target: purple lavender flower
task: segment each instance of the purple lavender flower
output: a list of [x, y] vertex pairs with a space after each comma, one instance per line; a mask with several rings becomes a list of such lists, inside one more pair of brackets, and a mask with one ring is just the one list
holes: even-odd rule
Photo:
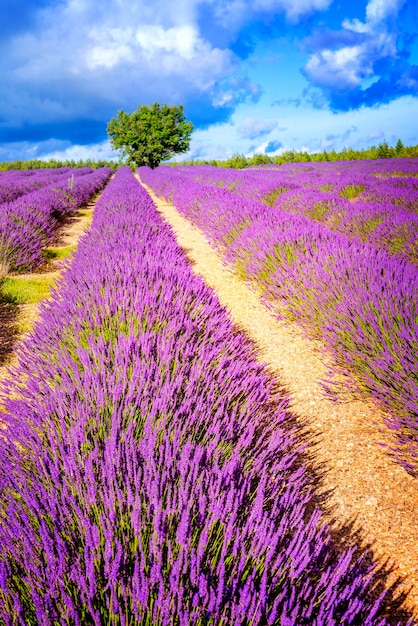
[[339, 548], [322, 522], [287, 399], [279, 394], [266, 370], [254, 360], [252, 345], [232, 324], [213, 291], [194, 275], [184, 254], [148, 196], [127, 168], [121, 168], [97, 202], [92, 228], [82, 240], [54, 298], [43, 306], [40, 320], [19, 351], [19, 361], [6, 388], [5, 429], [0, 440], [0, 488], [3, 506], [0, 518], [0, 618], [7, 624], [230, 624], [353, 624], [386, 625], [382, 600], [373, 598], [375, 579], [366, 554]]

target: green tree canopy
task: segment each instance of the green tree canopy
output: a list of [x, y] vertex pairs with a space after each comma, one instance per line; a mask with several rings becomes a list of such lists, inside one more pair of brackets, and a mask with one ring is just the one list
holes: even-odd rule
[[127, 113], [122, 110], [118, 111], [117, 117], [111, 119], [107, 126], [107, 130], [112, 148], [117, 149], [122, 149], [123, 156], [127, 158], [127, 164], [136, 166], [147, 165], [153, 168], [157, 167], [161, 162], [170, 158], [175, 154], [187, 152], [190, 142], [190, 136], [193, 130], [193, 124], [185, 118], [182, 105], [177, 106], [154, 103], [149, 107], [141, 104], [132, 114]]

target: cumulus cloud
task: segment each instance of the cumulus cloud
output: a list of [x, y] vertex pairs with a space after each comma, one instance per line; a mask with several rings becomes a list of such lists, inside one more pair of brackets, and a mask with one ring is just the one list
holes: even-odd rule
[[0, 144], [0, 161], [29, 160], [33, 159], [46, 160], [52, 159], [61, 161], [70, 160], [74, 161], [91, 159], [94, 160], [117, 161], [119, 157], [112, 149], [108, 140], [87, 145], [78, 144], [69, 140], [65, 140], [47, 139], [49, 140], [32, 141], [20, 141]]
[[251, 4], [259, 10], [276, 11], [283, 11], [288, 19], [291, 21], [297, 21], [304, 15], [312, 13], [316, 11], [325, 11], [330, 5], [332, 0], [254, 0]]
[[242, 122], [238, 128], [238, 132], [240, 137], [246, 139], [255, 139], [263, 136], [269, 133], [277, 127], [277, 121], [272, 119], [268, 120], [264, 120], [248, 118]]
[[[86, 96], [87, 85], [96, 80], [94, 87], [106, 98], [130, 99], [133, 85], [140, 92], [155, 86], [164, 78], [172, 76], [172, 85], [178, 84], [179, 75], [186, 84], [198, 89], [210, 89], [218, 80], [237, 71], [238, 61], [229, 50], [216, 48], [200, 37], [193, 23], [171, 24], [158, 23], [159, 16], [155, 15], [154, 20], [146, 21], [146, 12], [122, 14], [112, 11], [89, 22], [85, 14], [88, 7], [88, 0], [81, 0], [78, 4], [84, 6], [84, 16], [75, 15], [74, 2], [51, 11], [44, 20], [44, 28], [38, 32], [26, 34], [15, 39], [12, 45], [17, 66], [14, 72], [15, 78], [39, 85], [64, 76], [71, 81], [77, 80], [78, 86]], [[126, 0], [118, 4], [129, 5]], [[129, 72], [130, 80], [125, 76]]]
[[25, 160], [39, 158], [40, 154], [37, 145], [30, 141], [13, 141], [15, 142], [3, 143], [0, 144], [0, 162], [4, 161]]
[[305, 72], [309, 77], [311, 81], [320, 86], [331, 86], [339, 88], [355, 87], [361, 84], [362, 80], [373, 73], [371, 60], [364, 54], [364, 50], [362, 46], [346, 46], [335, 51], [326, 49], [312, 55], [305, 67]]
[[317, 11], [325, 11], [330, 5], [333, 0], [218, 0], [213, 2], [214, 12], [219, 22], [228, 27], [237, 29], [259, 17], [265, 15], [276, 15], [282, 13], [290, 23], [297, 23], [302, 17], [313, 13]]
[[[286, 85], [286, 78], [293, 70], [290, 62], [283, 73], [270, 71], [283, 65], [282, 59], [298, 37], [313, 25], [314, 13], [327, 11], [333, 0], [178, 0], [174, 3], [167, 0], [116, 0], [20, 0], [18, 21], [13, 0], [6, 0], [6, 12], [0, 23], [1, 80], [0, 119], [0, 140], [11, 155], [19, 150], [29, 158], [36, 154], [70, 154], [71, 146], [80, 154], [92, 144], [97, 153], [105, 149], [106, 123], [121, 108], [131, 113], [140, 104], [150, 104], [155, 101], [184, 104], [186, 114], [195, 124], [196, 132], [210, 127], [213, 138], [219, 128], [229, 128], [232, 152], [245, 150], [250, 142], [263, 143], [257, 150], [271, 149], [277, 146], [267, 133], [283, 136], [274, 119], [257, 118], [256, 106], [265, 91], [258, 81], [264, 81], [273, 104], [293, 109], [302, 106], [317, 110], [330, 106], [333, 111], [349, 110], [388, 101], [403, 94], [416, 94], [418, 89], [418, 67], [409, 63], [408, 54], [415, 34], [403, 32], [401, 48], [397, 23], [401, 11], [406, 10], [407, 0], [369, 0], [362, 19], [344, 20], [339, 30], [324, 30], [322, 14], [317, 29], [302, 43], [309, 56], [303, 72], [310, 83], [297, 99], [291, 79]], [[232, 114], [243, 103], [248, 117], [241, 125], [230, 123]], [[253, 58], [245, 64], [252, 51], [263, 62], [256, 65]], [[274, 60], [266, 74], [267, 54]], [[280, 37], [285, 37], [289, 49], [284, 50]], [[216, 145], [226, 141], [223, 133]], [[204, 149], [196, 145], [196, 156]], [[268, 83], [275, 81], [274, 90]]]
[[366, 22], [369, 24], [378, 24], [390, 16], [396, 16], [400, 8], [404, 4], [405, 0], [369, 0], [369, 1], [366, 7]]
[[[252, 146], [245, 155], [248, 159], [256, 154], [265, 154], [271, 157], [278, 156], [282, 154], [287, 151], [293, 150], [295, 148], [289, 145], [285, 145], [281, 142], [277, 140], [271, 141], [266, 141], [261, 144], [257, 146]], [[309, 150], [304, 146], [300, 148], [296, 148], [297, 151], [306, 152]]]
[[357, 19], [349, 20], [347, 19], [343, 21], [342, 26], [347, 30], [360, 33], [372, 33], [381, 29], [383, 23], [387, 22], [388, 19], [396, 17], [406, 0], [369, 0], [366, 6], [366, 19], [364, 23]]
[[[2, 95], [0, 103], [0, 119], [6, 120], [6, 128], [0, 128], [0, 136], [9, 141], [19, 141], [30, 135], [45, 132], [52, 138], [59, 140], [71, 139], [73, 130], [69, 120], [78, 120], [87, 128], [90, 121], [91, 135], [81, 140], [95, 142], [106, 137], [106, 122], [121, 108], [132, 112], [140, 103], [149, 104], [156, 101], [184, 104], [186, 113], [198, 127], [226, 121], [241, 102], [256, 103], [262, 94], [262, 88], [244, 74], [241, 57], [234, 52], [234, 43], [240, 38], [240, 28], [260, 19], [263, 23], [279, 14], [295, 22], [305, 15], [326, 9], [332, 0], [178, 0], [174, 3], [167, 0], [136, 0], [103, 0], [99, 3], [94, 0], [21, 0], [21, 21], [3, 19], [4, 36], [0, 44], [3, 63], [0, 72]], [[96, 124], [101, 123], [101, 132], [97, 132]]]
[[408, 66], [404, 56], [398, 52], [398, 45], [400, 33], [396, 26], [396, 18], [405, 0], [369, 0], [366, 9], [365, 22], [356, 19], [343, 21], [341, 31], [324, 33], [320, 36], [317, 34], [305, 40], [305, 46], [315, 49], [303, 69], [303, 73], [313, 86], [319, 87], [326, 96], [330, 105], [333, 110], [349, 110], [363, 105], [372, 106], [411, 93], [416, 89], [415, 78], [415, 66]]
[[251, 102], [256, 103], [259, 99], [263, 92], [263, 90], [261, 86], [254, 83], [245, 77], [233, 76], [232, 77], [219, 81], [214, 90], [214, 104], [221, 106], [236, 106], [240, 103], [245, 102]]
[[[247, 100], [255, 102], [261, 93], [261, 88], [241, 75], [239, 58], [227, 47], [219, 48], [201, 35], [196, 22], [196, 1], [180, 0], [176, 5], [162, 0], [151, 3], [142, 1], [134, 3], [124, 0], [117, 3], [105, 0], [99, 5], [91, 0], [67, 0], [40, 8], [30, 31], [10, 33], [2, 48], [3, 61], [0, 76], [3, 97], [0, 102], [0, 119], [5, 120], [5, 128], [0, 128], [0, 137], [7, 141], [20, 140], [41, 131], [56, 139], [71, 139], [73, 130], [69, 121], [90, 122], [91, 133], [85, 142], [95, 142], [106, 137], [106, 123], [120, 107], [131, 112], [141, 103], [149, 104], [155, 101], [184, 104], [187, 116], [193, 113], [195, 126], [208, 124], [208, 117], [214, 122], [223, 121], [231, 115], [237, 103]], [[102, 131], [97, 136], [95, 122], [100, 122]], [[204, 98], [205, 108], [196, 106]]]
[[67, 142], [56, 142], [56, 145], [49, 145], [54, 142], [45, 142], [45, 145], [40, 145], [37, 150], [42, 152], [41, 160], [48, 160], [52, 159], [65, 161], [68, 160], [85, 160], [89, 159], [98, 160], [117, 160], [118, 157], [112, 149], [108, 141], [106, 141], [95, 144], [91, 144], [87, 146], [81, 145], [61, 145]]
[[233, 155], [234, 151], [233, 148], [225, 148], [225, 146], [209, 138], [203, 139], [192, 137], [190, 148], [187, 153], [177, 155], [171, 160], [175, 162], [181, 162], [189, 160], [199, 160], [197, 159], [211, 160], [226, 159]]

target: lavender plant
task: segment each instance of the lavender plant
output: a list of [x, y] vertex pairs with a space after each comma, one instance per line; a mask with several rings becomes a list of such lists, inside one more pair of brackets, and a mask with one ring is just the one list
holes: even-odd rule
[[207, 166], [176, 168], [176, 178], [179, 174], [189, 181], [219, 187], [246, 199], [260, 201], [280, 211], [284, 210], [296, 214], [303, 214], [314, 220], [324, 223], [327, 227], [362, 241], [370, 241], [390, 254], [395, 254], [418, 264], [418, 181], [416, 176], [418, 164], [416, 159], [402, 159], [399, 164], [393, 159], [384, 164], [382, 160], [373, 162], [367, 161], [324, 163], [292, 164], [276, 167], [249, 168], [245, 170], [232, 170]]
[[68, 167], [63, 168], [34, 170], [24, 170], [0, 172], [0, 205], [5, 202], [9, 202], [19, 197], [36, 190], [62, 181], [68, 179], [68, 175], [82, 176], [93, 171], [91, 168], [77, 168], [75, 171]]
[[[278, 313], [300, 323], [309, 334], [322, 339], [351, 390], [375, 399], [387, 414], [386, 423], [396, 434], [397, 442], [391, 451], [406, 470], [416, 475], [418, 468], [418, 276], [415, 264], [396, 254], [390, 256], [370, 238], [370, 242], [360, 235], [367, 227], [359, 219], [356, 225], [357, 233], [351, 235], [333, 231], [319, 220], [280, 209], [276, 201], [273, 209], [254, 199], [246, 199], [224, 188], [216, 188], [191, 180], [191, 174], [184, 175], [181, 169], [164, 167], [152, 172], [144, 167], [139, 170], [143, 180], [159, 194], [171, 199], [181, 212], [198, 225], [236, 270], [262, 292], [265, 302]], [[375, 239], [383, 240], [385, 231], [382, 223], [375, 228]], [[404, 222], [393, 219], [393, 224], [403, 231]], [[205, 167], [201, 176], [212, 176]], [[216, 171], [215, 180], [224, 174]], [[410, 248], [416, 251], [416, 239]]]
[[303, 449], [283, 394], [278, 392], [264, 368], [254, 360], [251, 344], [233, 325], [214, 294], [193, 271], [148, 196], [127, 168], [121, 168], [98, 200], [92, 227], [83, 239], [53, 299], [45, 307], [32, 335], [19, 349], [19, 362], [7, 387], [5, 428], [0, 439], [0, 488], [3, 505], [0, 517], [0, 617], [6, 625], [60, 624], [247, 625], [359, 624], [381, 626], [396, 621], [383, 617], [383, 596], [367, 556], [355, 548], [340, 550], [321, 518], [305, 463]]
[[14, 201], [1, 205], [0, 212], [0, 262], [12, 270], [32, 269], [42, 263], [42, 248], [50, 242], [58, 222], [65, 215], [69, 214], [85, 204], [95, 192], [102, 188], [111, 173], [110, 168], [102, 168], [92, 172], [79, 172], [74, 178], [74, 183], [72, 189], [68, 191], [68, 173], [60, 174], [60, 181], [54, 175], [52, 182], [38, 190], [22, 195]]

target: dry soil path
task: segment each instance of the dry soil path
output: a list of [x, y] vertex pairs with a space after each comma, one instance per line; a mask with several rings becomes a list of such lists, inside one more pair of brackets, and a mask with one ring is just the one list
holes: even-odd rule
[[224, 265], [220, 257], [208, 243], [203, 233], [182, 216], [174, 206], [168, 204], [144, 184], [163, 217], [171, 226], [180, 245], [185, 249], [194, 269], [217, 293], [222, 304], [228, 308], [232, 318], [254, 342], [259, 356], [289, 392], [292, 412], [308, 427], [316, 444], [313, 451], [316, 465], [323, 474], [322, 488], [327, 495], [326, 517], [337, 529], [351, 523], [365, 544], [371, 544], [374, 555], [379, 564], [389, 563], [394, 569], [387, 582], [402, 578], [401, 589], [408, 594], [404, 607], [418, 615], [418, 480], [411, 477], [396, 462], [392, 461], [377, 443], [383, 440], [378, 424], [384, 421], [376, 408], [361, 401], [335, 403], [324, 396], [320, 380], [326, 376], [326, 367], [315, 342], [309, 341], [295, 325], [279, 321], [261, 303], [257, 295], [238, 277]]
[[[8, 315], [1, 320], [0, 329], [0, 337], [3, 341], [4, 354], [1, 354], [0, 381], [5, 379], [8, 375], [8, 368], [17, 362], [14, 350], [16, 346], [32, 328], [39, 314], [39, 303], [28, 303], [15, 306], [13, 313], [9, 311], [10, 307], [3, 307]], [[57, 230], [53, 241], [49, 247], [57, 250], [71, 246], [76, 247], [81, 237], [88, 229], [92, 220], [95, 203], [101, 194], [101, 191], [86, 206], [81, 208], [75, 215], [69, 216]], [[22, 278], [28, 277], [36, 280], [37, 277], [50, 279], [52, 285], [56, 285], [62, 273], [62, 261], [49, 260], [38, 272], [18, 276]]]

